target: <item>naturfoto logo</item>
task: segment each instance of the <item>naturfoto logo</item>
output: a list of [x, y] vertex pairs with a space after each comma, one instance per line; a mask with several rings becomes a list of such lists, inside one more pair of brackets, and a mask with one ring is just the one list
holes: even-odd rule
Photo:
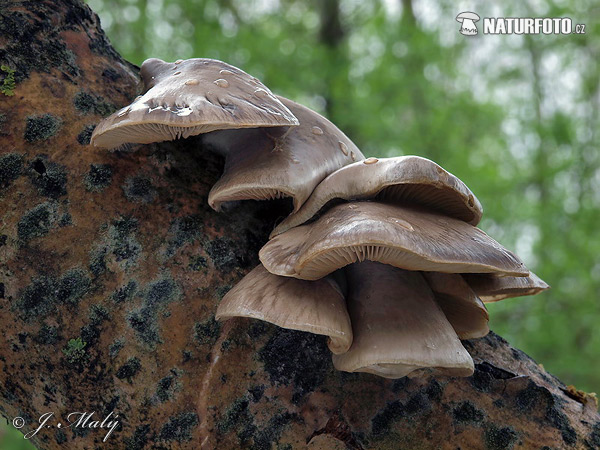
[[[482, 33], [491, 35], [506, 34], [540, 34], [551, 35], [585, 34], [585, 24], [577, 24], [573, 25], [572, 19], [567, 17], [559, 18], [540, 18], [488, 17], [482, 18]], [[478, 35], [478, 30], [475, 23], [481, 20], [479, 15], [473, 12], [466, 11], [457, 15], [456, 20], [462, 24], [459, 30], [461, 34], [469, 36]]]

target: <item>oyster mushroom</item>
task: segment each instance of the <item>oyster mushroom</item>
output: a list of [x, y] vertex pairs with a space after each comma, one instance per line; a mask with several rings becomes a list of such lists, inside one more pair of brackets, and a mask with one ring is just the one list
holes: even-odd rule
[[144, 83], [145, 93], [130, 104], [101, 121], [92, 133], [91, 142], [96, 147], [113, 148], [126, 143], [150, 143], [183, 138], [220, 129], [291, 126], [299, 125], [297, 119], [260, 81], [238, 68], [217, 60], [200, 58], [168, 63], [156, 58], [145, 60], [141, 68], [141, 76]]
[[347, 352], [333, 356], [334, 366], [339, 370], [351, 372], [366, 372], [389, 378], [400, 378], [418, 369], [429, 368], [444, 375], [461, 376], [473, 375], [474, 367], [472, 359], [461, 343], [434, 298], [433, 293], [420, 273], [403, 270], [387, 265], [371, 262], [364, 262], [349, 265], [345, 269], [348, 282], [348, 305], [354, 336], [352, 345]]
[[460, 220], [418, 208], [371, 202], [351, 202], [333, 207], [313, 223], [292, 228], [270, 240], [259, 252], [260, 260], [271, 273], [309, 280], [315, 280], [353, 262], [368, 260], [380, 262], [409, 270], [432, 271], [452, 273], [497, 273], [513, 276], [525, 276], [530, 273], [519, 258], [496, 242], [481, 230]]
[[522, 277], [502, 277], [492, 274], [463, 274], [463, 277], [479, 298], [485, 302], [493, 302], [512, 297], [538, 294], [551, 287], [531, 271], [528, 276]]
[[450, 274], [435, 272], [423, 272], [423, 275], [434, 294], [436, 301], [441, 308], [460, 339], [471, 339], [483, 337], [489, 333], [489, 325], [488, 327], [489, 315], [487, 309], [483, 303], [459, 274]]
[[462, 181], [428, 159], [416, 156], [404, 156], [391, 158], [371, 158], [348, 165], [332, 173], [317, 186], [302, 208], [289, 216], [276, 227], [271, 234], [271, 238], [309, 220], [330, 202], [338, 199], [349, 200], [375, 199], [393, 203], [406, 204], [419, 204], [477, 226], [483, 213], [480, 202]]
[[329, 336], [328, 346], [334, 355], [348, 350], [352, 342], [352, 330], [344, 298], [337, 283], [329, 276], [313, 282], [278, 276], [270, 273], [260, 264], [249, 273], [233, 288], [224, 296], [217, 309], [216, 319], [222, 320], [234, 317], [248, 317], [263, 320], [285, 328], [315, 333]]
[[363, 160], [364, 156], [352, 141], [332, 123], [317, 113], [304, 106], [282, 97], [277, 98], [298, 118], [299, 126], [284, 130], [268, 128], [245, 130], [228, 130], [211, 133], [204, 136], [204, 142], [220, 153], [224, 154], [226, 159], [224, 173], [209, 193], [209, 205], [218, 211], [224, 202], [249, 199], [258, 200], [285, 197], [292, 197], [294, 205], [294, 211], [298, 210], [320, 182], [331, 173], [356, 161]]

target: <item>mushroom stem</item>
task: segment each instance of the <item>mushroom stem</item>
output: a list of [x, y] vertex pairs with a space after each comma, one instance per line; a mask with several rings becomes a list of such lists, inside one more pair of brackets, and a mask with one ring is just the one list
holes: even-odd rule
[[348, 283], [348, 295], [347, 300], [354, 336], [353, 342], [348, 352], [333, 356], [334, 366], [339, 370], [351, 372], [366, 372], [389, 378], [400, 378], [418, 369], [431, 368], [442, 374], [457, 376], [470, 376], [474, 371], [473, 361], [435, 300], [432, 292], [420, 272], [398, 269], [388, 265], [372, 262], [350, 264], [345, 270]]

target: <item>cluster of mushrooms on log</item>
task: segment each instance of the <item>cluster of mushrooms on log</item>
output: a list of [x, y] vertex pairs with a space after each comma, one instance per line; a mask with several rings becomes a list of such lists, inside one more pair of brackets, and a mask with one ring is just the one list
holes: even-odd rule
[[203, 134], [203, 143], [225, 158], [224, 173], [209, 193], [209, 206], [218, 211], [229, 202], [291, 197], [294, 211], [275, 228], [259, 253], [261, 263], [226, 294], [216, 310], [216, 318], [248, 317], [268, 321], [281, 327], [326, 335], [336, 369], [351, 372], [366, 372], [389, 378], [398, 378], [425, 370], [452, 376], [470, 376], [474, 371], [473, 361], [459, 340], [482, 337], [488, 333], [488, 313], [484, 303], [541, 292], [549, 286], [528, 270], [520, 259], [476, 227], [482, 216], [482, 205], [463, 182], [430, 160], [421, 157], [365, 158], [360, 149], [331, 122], [308, 108], [273, 93], [256, 78], [224, 62], [201, 58], [167, 63], [156, 58], [145, 61], [140, 69], [145, 93], [97, 125], [90, 142], [97, 147], [116, 148], [128, 143], [146, 144]]

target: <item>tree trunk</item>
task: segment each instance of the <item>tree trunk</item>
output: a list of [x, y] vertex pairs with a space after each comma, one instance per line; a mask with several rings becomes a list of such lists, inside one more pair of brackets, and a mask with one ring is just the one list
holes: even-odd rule
[[[216, 213], [207, 206], [207, 193], [222, 171], [222, 160], [201, 148], [197, 139], [134, 147], [110, 153], [88, 146], [91, 131], [100, 118], [135, 98], [138, 69], [120, 58], [101, 31], [97, 16], [78, 0], [0, 1], [0, 62], [14, 70], [14, 96], [8, 80], [0, 97], [0, 303], [2, 307], [0, 361], [0, 409], [10, 423], [18, 416], [24, 419], [23, 433], [35, 431], [43, 414], [54, 414], [30, 440], [43, 449], [78, 448], [287, 449], [308, 447], [312, 449], [413, 449], [600, 448], [600, 421], [593, 399], [568, 388], [524, 354], [496, 335], [464, 343], [476, 362], [475, 375], [469, 378], [422, 377], [387, 380], [367, 374], [351, 374], [334, 371], [324, 338], [285, 330], [257, 321], [238, 319], [220, 325], [214, 321], [214, 312], [222, 295], [258, 262], [257, 254], [277, 218], [289, 212], [289, 203], [246, 202], [225, 213]], [[93, 418], [67, 428], [69, 412], [94, 412]], [[113, 419], [120, 425], [103, 441]], [[91, 420], [101, 420], [113, 412], [101, 429]], [[3, 68], [0, 85], [11, 75]]]

